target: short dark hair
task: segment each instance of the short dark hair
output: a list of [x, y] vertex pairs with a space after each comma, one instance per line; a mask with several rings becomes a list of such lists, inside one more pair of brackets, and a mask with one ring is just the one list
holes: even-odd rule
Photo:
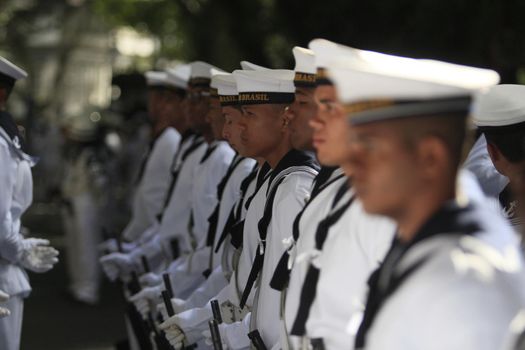
[[1, 80], [0, 81], [0, 89], [5, 89], [6, 91], [6, 99], [11, 93], [13, 88], [13, 84], [10, 84]]
[[450, 158], [452, 166], [457, 170], [462, 160], [464, 144], [467, 137], [467, 114], [457, 113], [451, 114], [428, 115], [412, 118], [407, 118], [407, 123], [405, 129], [405, 140], [410, 149], [421, 137], [433, 136], [440, 139], [446, 147]]
[[508, 161], [514, 163], [520, 162], [525, 160], [525, 123], [520, 123], [512, 125], [497, 127], [486, 127], [480, 128], [486, 138], [487, 142], [497, 147], [499, 150]]
[[149, 85], [148, 90], [157, 92], [166, 97], [171, 94], [171, 95], [175, 95], [182, 99], [186, 96], [186, 90], [174, 87], [160, 86], [150, 86]]

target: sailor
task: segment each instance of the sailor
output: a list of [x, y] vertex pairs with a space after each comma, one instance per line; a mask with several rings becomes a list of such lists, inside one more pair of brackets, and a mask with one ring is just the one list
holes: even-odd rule
[[193, 251], [186, 262], [182, 263], [177, 267], [170, 266], [170, 276], [177, 285], [175, 295], [182, 298], [188, 297], [203, 281], [204, 277], [203, 272], [210, 268], [209, 261], [211, 248], [211, 244], [208, 245], [208, 227], [217, 223], [209, 220], [218, 204], [218, 186], [226, 174], [235, 156], [235, 152], [224, 139], [222, 132], [224, 124], [224, 117], [221, 109], [216, 87], [210, 87], [212, 72], [220, 74], [219, 70], [208, 64], [201, 64], [197, 62], [192, 65], [192, 71], [196, 71], [200, 80], [196, 84], [193, 91], [197, 93], [207, 93], [200, 103], [193, 104], [192, 120], [194, 129], [203, 136], [207, 144], [207, 149], [200, 162], [193, 179], [194, 185], [191, 201], [190, 225], [185, 236], [189, 241]]
[[[182, 254], [188, 254], [193, 249], [188, 244], [189, 240], [184, 237], [190, 216], [191, 210], [191, 204], [188, 200], [191, 196], [197, 169], [207, 148], [204, 138], [195, 132], [191, 125], [189, 105], [193, 103], [199, 103], [200, 98], [190, 100], [190, 89], [195, 90], [191, 78], [192, 72], [191, 65], [178, 66], [173, 70], [168, 70], [168, 76], [181, 89], [188, 90], [178, 108], [173, 110], [174, 115], [182, 117], [177, 125], [182, 134], [180, 147], [175, 155], [171, 169], [172, 177], [167, 197], [162, 209], [157, 218], [161, 222], [152, 226], [144, 233], [139, 246], [134, 247], [128, 254], [120, 254], [124, 258], [119, 261], [120, 269], [126, 271], [133, 270], [139, 272], [146, 272], [140, 277], [140, 281], [143, 286], [156, 288], [150, 290], [149, 295], [158, 298], [158, 288], [163, 283], [160, 274], [164, 272], [171, 262], [176, 259]], [[139, 309], [144, 314], [149, 311], [149, 303], [141, 301]], [[142, 256], [146, 259], [153, 271], [148, 272], [142, 268]], [[198, 79], [196, 70], [193, 70], [194, 82]], [[185, 74], [186, 68], [189, 68], [189, 74]]]
[[341, 102], [352, 126], [350, 159], [353, 172], [352, 185], [366, 212], [390, 217], [397, 225], [396, 237], [383, 262], [369, 278], [370, 288], [362, 321], [356, 335], [356, 349], [497, 349], [512, 318], [525, 301], [522, 285], [524, 276], [518, 242], [506, 221], [482, 204], [470, 202], [467, 197], [456, 191], [457, 175], [466, 128], [466, 120], [474, 93], [497, 83], [499, 78], [496, 72], [435, 61], [403, 58], [349, 48], [348, 58], [340, 60], [341, 66], [329, 68], [330, 77], [334, 80]]
[[0, 165], [0, 229], [0, 289], [11, 296], [2, 306], [10, 310], [10, 316], [0, 319], [0, 348], [7, 350], [19, 350], [23, 315], [23, 300], [30, 294], [31, 290], [25, 269], [40, 273], [49, 271], [57, 262], [58, 251], [49, 246], [49, 240], [34, 238], [24, 238], [21, 233], [21, 216], [31, 204], [33, 191], [31, 168], [34, 164], [34, 160], [24, 152], [24, 141], [12, 117], [6, 110], [6, 103], [16, 81], [27, 76], [27, 72], [0, 56]]
[[[184, 144], [188, 136], [181, 111], [185, 93], [184, 87], [186, 83], [180, 77], [163, 72], [147, 72], [148, 89], [149, 113], [153, 123], [153, 134], [156, 135], [150, 147], [150, 151], [144, 159], [139, 173], [134, 200], [133, 216], [123, 233], [123, 238], [134, 243], [127, 250], [135, 250], [140, 243], [149, 242], [159, 229], [159, 219], [165, 209], [165, 204], [168, 199], [174, 177], [173, 172], [174, 163], [179, 150]], [[120, 275], [128, 277], [130, 272], [136, 268], [135, 264], [140, 263], [141, 250], [134, 254], [124, 254], [116, 252], [103, 256], [100, 260], [105, 273], [112, 281]], [[184, 132], [184, 139], [179, 133]]]
[[505, 84], [492, 87], [488, 92], [479, 95], [475, 101], [473, 113], [473, 121], [482, 133], [486, 141], [486, 149], [495, 170], [507, 179], [508, 184], [496, 195], [505, 216], [517, 230], [521, 232], [521, 216], [519, 212], [519, 203], [515, 198], [512, 189], [519, 190], [522, 185], [521, 164], [525, 159], [525, 151], [523, 147], [523, 138], [525, 134], [525, 108], [522, 101], [522, 97], [525, 92], [525, 86]]
[[[206, 283], [202, 285], [187, 299], [173, 298], [171, 301], [175, 312], [178, 316], [179, 326], [188, 332], [187, 324], [193, 325], [198, 324], [204, 325], [211, 316], [210, 300], [220, 300], [229, 299], [230, 289], [235, 295], [235, 301], [240, 299], [236, 280], [240, 255], [242, 250], [244, 220], [253, 196], [264, 180], [270, 167], [265, 165], [263, 159], [258, 159], [256, 164], [240, 185], [240, 197], [234, 206], [215, 245], [215, 251], [223, 250], [223, 254], [221, 267], [224, 278], [232, 284], [226, 286], [213, 297], [205, 298], [209, 294]], [[223, 130], [224, 137], [228, 140], [231, 146], [241, 155], [245, 156], [245, 148], [241, 139], [241, 126], [242, 112], [239, 104], [235, 80], [228, 82], [221, 80], [218, 90], [224, 116], [226, 120]], [[230, 323], [243, 318], [240, 309], [227, 300], [221, 306], [224, 322]], [[162, 313], [163, 319], [167, 318], [164, 304], [157, 304], [157, 309]], [[248, 265], [245, 269], [249, 269], [252, 265]], [[208, 280], [214, 277], [213, 273]], [[182, 311], [188, 311], [181, 315]]]
[[65, 155], [65, 162], [62, 186], [63, 208], [62, 213], [68, 254], [66, 260], [70, 279], [69, 293], [74, 300], [90, 305], [97, 304], [99, 296], [100, 276], [100, 267], [98, 263], [98, 253], [97, 246], [100, 242], [102, 235], [100, 209], [103, 204], [103, 196], [108, 190], [108, 180], [103, 161], [104, 153], [103, 144], [98, 126], [101, 117], [98, 111], [90, 110], [83, 114], [67, 118], [65, 131], [66, 142], [64, 151]]
[[[217, 189], [218, 202], [212, 214], [208, 219], [209, 223], [206, 243], [210, 250], [207, 270], [203, 272], [207, 277], [207, 281], [197, 288], [184, 304], [184, 308], [202, 307], [226, 285], [228, 280], [222, 269], [223, 244], [218, 244], [228, 220], [234, 220], [230, 216], [236, 202], [240, 199], [242, 183], [254, 168], [256, 160], [241, 156], [242, 149], [240, 144], [238, 126], [241, 116], [240, 108], [238, 104], [238, 94], [235, 81], [232, 75], [212, 70], [211, 89], [212, 87], [211, 109], [220, 108], [224, 119], [224, 125], [222, 129], [223, 136], [237, 153]], [[217, 99], [215, 95], [213, 89], [217, 89]], [[215, 116], [216, 121], [219, 116]]]
[[472, 147], [462, 167], [462, 168], [471, 172], [477, 179], [485, 195], [490, 199], [494, 199], [499, 204], [499, 195], [509, 183], [509, 179], [497, 171], [493, 164], [487, 149], [487, 143], [485, 135], [481, 133]]
[[[315, 232], [320, 221], [325, 218], [330, 208], [330, 200], [338, 189], [346, 180], [337, 163], [330, 161], [330, 154], [324, 154], [324, 148], [320, 148], [318, 144], [322, 141], [319, 132], [313, 145], [312, 135], [320, 129], [320, 124], [317, 120], [323, 103], [327, 103], [323, 94], [319, 100], [317, 94], [324, 91], [330, 82], [321, 75], [317, 76], [316, 58], [313, 51], [295, 46], [293, 52], [296, 64], [294, 83], [296, 87], [294, 103], [289, 108], [291, 140], [293, 146], [298, 149], [309, 150], [317, 149], [317, 159], [323, 166], [315, 180], [311, 196], [302, 210], [297, 216], [294, 222], [292, 234], [286, 242], [287, 251], [281, 258], [270, 284], [272, 288], [281, 291], [281, 299], [285, 301], [281, 306], [280, 316], [281, 328], [281, 341], [279, 345], [282, 349], [297, 348], [299, 343], [292, 345], [289, 333], [296, 315], [304, 279], [308, 267], [306, 259], [296, 259], [305, 252], [312, 250], [315, 244]], [[322, 101], [319, 105], [316, 101]], [[340, 148], [339, 144], [336, 149]]]
[[[296, 266], [305, 271], [301, 288], [299, 305], [296, 309], [289, 330], [294, 335], [303, 337], [301, 346], [319, 348], [335, 349], [346, 348], [353, 348], [353, 339], [346, 331], [347, 320], [360, 311], [366, 289], [366, 281], [369, 275], [382, 259], [392, 240], [395, 230], [394, 224], [386, 218], [365, 214], [351, 186], [352, 168], [348, 162], [349, 152], [349, 136], [350, 130], [333, 84], [325, 84], [316, 90], [316, 97], [320, 102], [320, 111], [312, 121], [314, 129], [314, 143], [321, 164], [341, 167], [346, 175], [343, 184], [339, 183], [326, 200], [327, 212], [320, 223], [316, 223], [315, 230], [303, 246], [302, 251], [296, 251], [297, 262], [292, 271], [293, 277]], [[315, 51], [320, 79], [332, 82], [326, 75], [326, 67], [340, 55], [338, 45], [321, 39], [311, 41], [309, 47]]]
[[[241, 247], [235, 247], [228, 238], [233, 227], [244, 218], [246, 209], [245, 205], [255, 189], [258, 168], [255, 160], [244, 156], [244, 149], [240, 137], [240, 123], [242, 114], [238, 99], [238, 95], [235, 80], [231, 74], [219, 73], [212, 77], [212, 87], [216, 84], [222, 110], [225, 120], [223, 135], [234, 150], [238, 153], [231, 166], [233, 172], [230, 178], [224, 178], [225, 183], [224, 194], [220, 202], [219, 215], [213, 246], [214, 247], [212, 265], [221, 257], [221, 265], [215, 268], [205, 284], [201, 285], [187, 300], [176, 298], [171, 300], [178, 312], [200, 307], [206, 307], [209, 301], [220, 292], [222, 288], [216, 288], [224, 282], [228, 282], [236, 266]], [[241, 66], [245, 70], [266, 70], [269, 69], [246, 61], [242, 61]], [[162, 303], [158, 308], [163, 309]], [[240, 245], [237, 241], [234, 245]]]
[[145, 73], [148, 86], [148, 115], [152, 124], [152, 139], [148, 153], [144, 159], [137, 178], [137, 187], [134, 196], [132, 218], [121, 235], [126, 241], [133, 241], [139, 238], [145, 230], [157, 222], [157, 215], [162, 211], [162, 205], [166, 199], [171, 178], [171, 169], [172, 161], [178, 149], [181, 135], [175, 128], [171, 126], [173, 117], [171, 104], [182, 101], [183, 95], [179, 88], [171, 82], [166, 72], [149, 71]]
[[[222, 137], [222, 131], [224, 120], [221, 110], [216, 89], [213, 89], [215, 96], [210, 97], [210, 86], [212, 65], [199, 61], [191, 64], [192, 70], [191, 93], [200, 97], [193, 102], [191, 111], [192, 119], [192, 128], [203, 136], [207, 144], [207, 149], [199, 161], [192, 179], [193, 183], [193, 189], [189, 199], [191, 211], [186, 223], [183, 238], [188, 249], [186, 253], [170, 264], [168, 271], [173, 282], [173, 293], [180, 298], [187, 298], [204, 280], [203, 272], [208, 269], [211, 246], [207, 246], [207, 235], [210, 217], [218, 201], [217, 196], [217, 189], [221, 179], [225, 176], [234, 156], [234, 151]], [[137, 303], [138, 308], [143, 309], [147, 305], [155, 305], [161, 301], [159, 297], [163, 286], [159, 285], [144, 290], [130, 299]]]
[[[273, 170], [263, 181], [250, 203], [244, 225], [243, 246], [236, 278], [231, 279], [229, 301], [243, 308], [254, 311], [256, 293], [261, 306], [260, 311], [251, 317], [250, 312], [240, 321], [220, 326], [222, 338], [230, 348], [241, 348], [249, 346], [249, 339], [246, 333], [257, 329], [269, 344], [278, 341], [279, 333], [278, 321], [279, 305], [279, 293], [269, 287], [269, 280], [283, 252], [282, 239], [288, 237], [291, 230], [294, 217], [302, 207], [309, 192], [313, 178], [317, 173], [317, 165], [311, 155], [292, 149], [289, 136], [288, 117], [285, 109], [294, 99], [293, 71], [281, 70], [267, 70], [263, 71], [234, 71], [241, 106], [243, 110], [241, 140], [248, 155], [254, 158], [259, 157], [263, 158]], [[180, 327], [184, 312], [171, 318], [163, 325], [172, 344], [179, 346], [186, 337], [186, 329]], [[258, 321], [250, 327], [250, 321]]]
[[[474, 122], [487, 138], [488, 146], [485, 142], [485, 151], [490, 154], [489, 163], [494, 162], [495, 169], [506, 175], [505, 179], [509, 182], [512, 193], [512, 198], [518, 203], [524, 200], [523, 171], [523, 158], [525, 134], [522, 130], [525, 116], [525, 105], [519, 95], [523, 94], [525, 86], [521, 85], [497, 85], [477, 97], [474, 107]], [[509, 333], [501, 349], [508, 350], [525, 350], [525, 309], [521, 309], [509, 325]], [[522, 222], [524, 214], [523, 207], [516, 205], [513, 209], [513, 221]], [[523, 225], [514, 226], [522, 236], [522, 247], [523, 245]]]

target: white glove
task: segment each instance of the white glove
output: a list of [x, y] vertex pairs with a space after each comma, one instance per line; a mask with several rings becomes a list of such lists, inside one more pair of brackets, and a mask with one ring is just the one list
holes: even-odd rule
[[193, 329], [195, 330], [187, 329], [182, 329], [179, 325], [179, 320], [176, 315], [171, 317], [159, 325], [159, 328], [165, 332], [167, 341], [173, 346], [175, 350], [179, 350], [183, 347], [196, 343], [198, 341], [203, 339], [202, 333], [202, 329]]
[[151, 309], [155, 307], [161, 298], [162, 286], [154, 286], [145, 288], [138, 293], [130, 297], [130, 302], [133, 302], [135, 306], [144, 319], [147, 319], [148, 314], [151, 310]]
[[29, 238], [22, 241], [23, 249], [20, 264], [27, 269], [37, 273], [43, 273], [51, 270], [58, 261], [59, 252], [55, 248], [48, 246], [50, 241], [43, 239]]
[[[175, 314], [182, 313], [180, 312], [186, 311], [185, 304], [185, 299], [173, 298], [172, 297], [171, 302]], [[156, 305], [156, 308], [159, 313], [161, 313], [162, 317], [163, 320], [167, 320], [170, 316], [167, 313], [166, 307], [164, 303], [165, 302], [163, 302]]]
[[184, 333], [180, 327], [176, 324], [173, 324], [169, 326], [165, 326], [166, 321], [160, 325], [160, 327], [165, 333], [166, 338], [171, 345], [174, 349], [175, 350], [179, 350], [183, 348], [185, 344], [186, 337]]
[[[229, 324], [223, 323], [218, 325], [222, 345], [224, 350], [228, 349], [233, 350], [245, 348], [250, 348], [251, 342], [247, 335], [249, 331], [249, 324], [248, 320], [244, 320]], [[213, 345], [213, 342], [211, 338], [211, 332], [208, 330], [206, 330], [201, 333], [205, 337], [205, 341], [207, 345]]]
[[6, 308], [2, 307], [0, 307], [0, 319], [4, 318], [10, 315], [10, 310]]
[[46, 239], [34, 238], [27, 238], [22, 240], [22, 249], [25, 250], [29, 250], [35, 247], [40, 246], [49, 246], [50, 242], [50, 241]]
[[120, 253], [115, 252], [104, 256], [99, 259], [102, 266], [103, 271], [111, 281], [115, 281], [120, 275], [123, 279], [127, 279], [135, 267], [131, 258], [131, 257], [126, 254]]
[[160, 285], [163, 281], [162, 277], [152, 272], [151, 272], [144, 274], [139, 277], [139, 281], [140, 283], [143, 287], [154, 286]]
[[[227, 350], [231, 348], [228, 345], [225, 341], [226, 337], [223, 335], [225, 331], [224, 328], [225, 324], [223, 323], [224, 324], [219, 324], [218, 327], [221, 339], [222, 347], [223, 350]], [[205, 344], [211, 347], [213, 347], [213, 341], [211, 336], [211, 332], [209, 329], [202, 332], [202, 334], [205, 339]]]
[[[119, 249], [117, 241], [115, 238], [111, 238], [99, 244], [97, 248], [101, 254], [107, 254], [107, 252], [111, 253], [115, 252], [119, 252]], [[133, 243], [121, 242], [121, 247], [124, 253], [125, 252], [129, 252], [133, 250], [137, 247], [137, 243]]]

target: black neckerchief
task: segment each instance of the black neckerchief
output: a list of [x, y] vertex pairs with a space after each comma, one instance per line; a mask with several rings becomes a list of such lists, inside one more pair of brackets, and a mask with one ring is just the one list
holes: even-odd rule
[[[306, 273], [301, 292], [300, 302], [294, 322], [291, 330], [291, 334], [300, 336], [305, 334], [306, 322], [308, 318], [311, 307], [315, 299], [320, 270], [312, 264], [310, 264]], [[348, 201], [335, 210], [337, 204], [348, 190], [349, 187], [347, 181], [340, 186], [334, 197], [331, 207], [331, 212], [324, 219], [319, 222], [315, 235], [315, 245], [317, 250], [321, 251], [328, 236], [330, 228], [337, 223], [354, 201], [355, 195], [351, 196]]]
[[335, 170], [339, 168], [337, 167], [327, 167], [323, 166], [320, 170], [318, 175], [314, 181], [314, 185], [311, 194], [311, 198], [314, 198], [318, 193], [324, 186], [326, 182], [330, 179]]
[[217, 148], [219, 144], [220, 143], [216, 143], [214, 144], [210, 144], [207, 149], [202, 158], [200, 161], [200, 164], [204, 163], [213, 153]]
[[183, 133], [181, 135], [180, 145], [181, 144], [183, 143], [192, 136], [197, 134], [193, 131], [194, 130], [188, 129]]
[[151, 140], [148, 149], [145, 154], [143, 158], [140, 166], [138, 175], [135, 182], [135, 185], [138, 185], [142, 180], [145, 170], [145, 169], [150, 157], [156, 143], [160, 138], [168, 129], [169, 128], [166, 128], [162, 130], [160, 134], [159, 134]]
[[271, 172], [272, 170], [269, 164], [265, 162], [261, 167], [258, 174], [257, 173], [256, 182], [256, 188], [253, 194], [249, 197], [245, 203], [245, 208], [246, 210], [250, 207], [251, 202], [263, 184], [267, 177]]
[[292, 149], [281, 159], [273, 171], [270, 177], [269, 184], [267, 191], [267, 194], [270, 189], [270, 186], [275, 178], [283, 171], [293, 166], [306, 166], [319, 171], [320, 167], [317, 161], [313, 155], [308, 152]]
[[11, 115], [11, 114], [5, 111], [0, 111], [0, 127], [4, 130], [11, 140], [12, 144], [16, 147], [20, 149], [25, 152], [25, 140], [20, 133], [17, 125]]
[[[259, 172], [256, 179], [256, 187], [254, 192], [252, 196], [248, 198], [245, 205], [247, 211], [253, 199], [258, 192], [261, 188], [267, 178], [271, 173], [271, 168], [268, 163], [264, 163]], [[243, 242], [244, 234], [243, 236], [245, 219], [239, 221], [234, 224], [231, 230], [231, 243], [234, 247], [238, 249], [242, 246]]]
[[[215, 239], [218, 221], [220, 209], [220, 203], [222, 199], [226, 185], [228, 181], [231, 177], [237, 167], [245, 158], [236, 155], [234, 159], [228, 168], [227, 172], [220, 182], [217, 187], [217, 195], [218, 201], [212, 213], [208, 219], [209, 224], [207, 233], [206, 246], [212, 247], [214, 243]], [[211, 250], [210, 254], [213, 254], [213, 250]]]
[[428, 256], [421, 259], [416, 262], [402, 272], [396, 272], [396, 267], [409, 250], [421, 242], [430, 238], [441, 235], [471, 235], [482, 230], [479, 213], [476, 213], [475, 207], [471, 205], [465, 207], [461, 207], [454, 201], [449, 201], [442, 208], [432, 215], [418, 231], [411, 242], [405, 243], [395, 238], [392, 245], [383, 262], [376, 271], [372, 273], [368, 280], [369, 292], [363, 319], [356, 336], [355, 344], [355, 348], [359, 349], [364, 347], [367, 333], [372, 325], [375, 318], [385, 302], [410, 275], [420, 267], [428, 258]]
[[[175, 164], [182, 149], [182, 141], [179, 145], [179, 148], [173, 158], [173, 161], [171, 167], [171, 173], [172, 177], [168, 191], [164, 201], [163, 207], [161, 211], [157, 216], [158, 222], [161, 222], [164, 213], [169, 203], [177, 182], [181, 170], [187, 157], [191, 154], [197, 149], [204, 143], [204, 139], [200, 137], [196, 136], [192, 141], [192, 143], [184, 152], [181, 157], [180, 166], [175, 170]], [[195, 134], [192, 133], [186, 136], [186, 140], [191, 136]]]
[[[258, 164], [255, 164], [252, 170], [241, 183], [240, 190], [241, 194], [237, 204], [233, 206], [231, 210], [220, 237], [215, 248], [215, 254], [219, 251], [220, 247], [228, 235], [228, 234], [232, 234], [232, 229], [236, 223], [240, 222], [241, 220], [242, 204], [246, 195], [247, 190], [249, 186], [255, 179], [257, 175], [258, 171]], [[240, 240], [238, 248], [242, 245], [242, 232], [240, 238], [236, 240]], [[233, 240], [233, 234], [232, 237]]]
[[240, 307], [243, 308], [257, 278], [263, 266], [264, 257], [266, 248], [264, 248], [267, 235], [267, 231], [272, 218], [273, 208], [273, 201], [277, 192], [278, 187], [286, 177], [279, 177], [278, 182], [274, 186], [272, 183], [278, 176], [282, 172], [289, 168], [296, 167], [306, 167], [318, 171], [319, 165], [313, 155], [303, 151], [292, 149], [280, 160], [270, 176], [267, 191], [267, 197], [263, 215], [258, 224], [259, 236], [264, 249], [257, 249], [249, 276], [240, 301]]
[[[345, 176], [341, 174], [332, 178], [332, 175], [337, 168], [338, 167], [322, 167], [318, 175], [315, 180], [315, 184], [311, 194], [310, 198], [303, 208], [295, 218], [292, 231], [294, 242], [297, 242], [300, 234], [299, 226], [302, 216], [305, 211], [317, 196], [320, 193], [331, 184]], [[286, 250], [283, 254], [278, 263], [273, 276], [270, 282], [270, 286], [274, 289], [281, 291], [288, 285], [291, 271], [288, 266], [288, 262], [290, 258], [289, 250]]]

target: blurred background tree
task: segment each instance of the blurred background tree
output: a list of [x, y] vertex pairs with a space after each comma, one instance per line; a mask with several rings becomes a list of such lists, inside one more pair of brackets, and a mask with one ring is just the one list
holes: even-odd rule
[[494, 68], [500, 72], [505, 82], [516, 82], [518, 70], [525, 65], [525, 22], [521, 19], [525, 9], [525, 2], [518, 0], [495, 1], [491, 0], [461, 0], [447, 1], [425, 0], [390, 0], [378, 1], [332, 0], [323, 1], [313, 0], [131, 0], [94, 0], [92, 4], [95, 11], [114, 25], [128, 25], [159, 38], [160, 44], [159, 56], [174, 57], [186, 60], [204, 59], [226, 69], [236, 69], [241, 58], [276, 67], [292, 64], [290, 48], [294, 45], [306, 46], [312, 38], [321, 37], [362, 48], [418, 57], [431, 57], [454, 62]]

